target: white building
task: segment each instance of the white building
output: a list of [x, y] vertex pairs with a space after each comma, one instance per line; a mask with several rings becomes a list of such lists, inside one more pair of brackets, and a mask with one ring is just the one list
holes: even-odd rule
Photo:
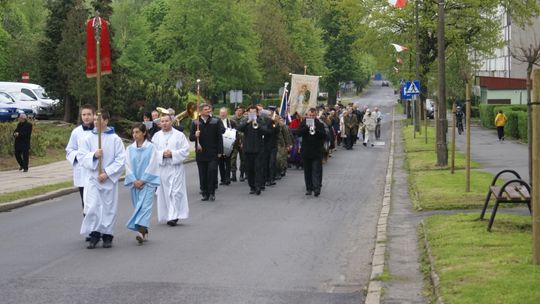
[[[501, 25], [501, 30], [500, 34], [505, 46], [495, 50], [491, 57], [488, 57], [480, 61], [480, 67], [477, 71], [477, 76], [486, 76], [510, 78], [526, 78], [526, 69], [527, 65], [517, 60], [511, 56], [512, 52], [516, 53], [516, 48], [522, 45], [536, 44], [540, 42], [540, 18], [534, 18], [531, 25], [528, 25], [522, 28], [512, 22], [510, 14], [503, 8], [501, 8], [497, 17], [500, 21]], [[534, 34], [538, 31], [538, 35]]]

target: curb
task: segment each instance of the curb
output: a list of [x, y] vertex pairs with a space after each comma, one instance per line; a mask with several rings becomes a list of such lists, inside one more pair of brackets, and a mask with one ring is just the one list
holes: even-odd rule
[[[20, 199], [15, 201], [0, 204], [0, 212], [6, 212], [14, 209], [23, 207], [27, 206], [44, 201], [49, 200], [66, 195], [73, 193], [78, 191], [78, 187], [70, 187], [56, 190], [39, 195], [33, 197]], [[184, 164], [188, 164], [196, 161], [194, 160], [189, 160], [184, 162]], [[126, 177], [120, 177], [119, 182], [123, 181]]]
[[388, 218], [390, 210], [392, 191], [392, 182], [394, 162], [395, 125], [395, 107], [392, 112], [392, 131], [388, 165], [381, 209], [377, 225], [376, 242], [372, 260], [372, 269], [365, 304], [379, 304], [381, 300], [382, 288], [382, 283], [379, 278], [384, 273], [387, 236]]
[[426, 254], [428, 258], [429, 265], [430, 271], [430, 280], [432, 284], [433, 288], [432, 287], [432, 292], [435, 298], [436, 304], [444, 304], [443, 298], [440, 293], [440, 279], [438, 275], [435, 271], [434, 264], [434, 259], [432, 255], [429, 243], [427, 236], [425, 227], [424, 220], [421, 220], [420, 225], [423, 238], [424, 248]]

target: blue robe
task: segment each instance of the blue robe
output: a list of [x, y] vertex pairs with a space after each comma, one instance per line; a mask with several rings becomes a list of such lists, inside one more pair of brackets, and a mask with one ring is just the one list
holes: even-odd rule
[[[126, 170], [126, 176], [124, 185], [131, 188], [131, 197], [134, 210], [133, 214], [127, 224], [127, 228], [136, 231], [141, 227], [149, 227], [153, 204], [156, 188], [160, 185], [159, 170], [156, 148], [151, 142], [145, 141], [141, 147], [137, 147], [136, 143], [131, 144], [127, 149]], [[133, 183], [138, 180], [142, 180], [144, 184], [142, 189], [134, 188]]]

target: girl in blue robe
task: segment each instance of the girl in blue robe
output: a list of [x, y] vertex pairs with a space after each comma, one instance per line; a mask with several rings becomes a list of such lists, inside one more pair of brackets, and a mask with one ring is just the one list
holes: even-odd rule
[[126, 176], [124, 185], [130, 188], [131, 192], [132, 205], [134, 209], [133, 214], [127, 224], [127, 228], [137, 232], [136, 239], [140, 245], [147, 240], [148, 230], [156, 188], [160, 185], [159, 170], [156, 148], [148, 139], [148, 132], [144, 124], [137, 124], [132, 131], [134, 142], [127, 149], [126, 166]]

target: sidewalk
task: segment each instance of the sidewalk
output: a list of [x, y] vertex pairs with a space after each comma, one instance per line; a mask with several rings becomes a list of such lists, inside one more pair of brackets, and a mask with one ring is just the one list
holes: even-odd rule
[[[528, 148], [527, 144], [523, 144], [513, 140], [498, 141], [496, 130], [487, 129], [477, 126], [471, 126], [471, 159], [477, 162], [481, 165], [482, 169], [495, 175], [502, 170], [507, 169], [513, 169], [519, 174], [523, 180], [529, 181], [528, 164]], [[459, 135], [456, 132], [456, 149], [465, 153], [466, 147], [466, 132]], [[449, 144], [451, 144], [451, 128], [449, 134]]]
[[[45, 165], [37, 166], [32, 167], [31, 163], [28, 173], [16, 170], [4, 171], [0, 171], [0, 181], [2, 181], [2, 185], [0, 188], [0, 194], [31, 189], [40, 186], [50, 185], [64, 182], [71, 181], [73, 176], [71, 164], [66, 160], [56, 162]], [[194, 150], [194, 142], [190, 142], [190, 151]]]

